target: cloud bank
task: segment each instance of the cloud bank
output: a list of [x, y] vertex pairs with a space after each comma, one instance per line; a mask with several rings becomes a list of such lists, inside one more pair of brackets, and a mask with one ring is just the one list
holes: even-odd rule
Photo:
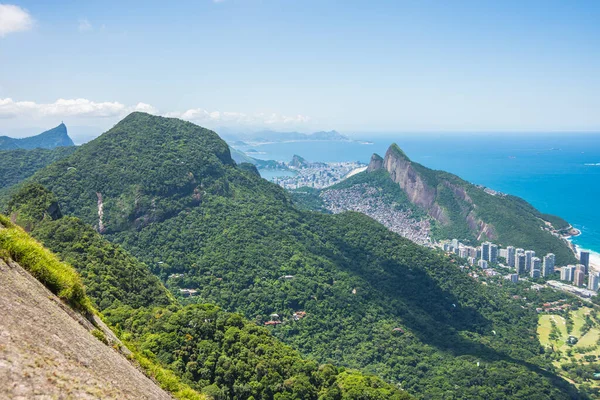
[[19, 6], [7, 4], [0, 4], [0, 38], [12, 33], [26, 31], [32, 28], [34, 23], [33, 19], [27, 11]]
[[11, 98], [0, 98], [0, 119], [39, 119], [51, 117], [60, 118], [72, 117], [83, 118], [120, 118], [134, 111], [139, 111], [157, 115], [179, 118], [200, 124], [205, 124], [213, 126], [227, 125], [240, 126], [268, 126], [301, 125], [310, 122], [310, 118], [303, 115], [296, 115], [290, 116], [274, 113], [260, 113], [250, 114], [241, 112], [221, 111], [211, 111], [200, 108], [194, 108], [183, 111], [162, 112], [152, 105], [142, 102], [128, 106], [119, 102], [96, 102], [85, 98], [71, 99], [59, 99], [52, 103], [38, 103], [31, 101], [16, 101]]

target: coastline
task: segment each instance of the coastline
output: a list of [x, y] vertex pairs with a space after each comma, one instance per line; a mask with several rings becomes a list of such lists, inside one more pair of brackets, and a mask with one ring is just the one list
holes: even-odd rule
[[574, 243], [569, 240], [569, 241], [574, 248], [576, 252], [576, 256], [579, 260], [579, 253], [582, 251], [586, 251], [590, 253], [590, 269], [594, 270], [596, 272], [600, 272], [600, 252], [595, 251], [590, 249], [584, 248]]

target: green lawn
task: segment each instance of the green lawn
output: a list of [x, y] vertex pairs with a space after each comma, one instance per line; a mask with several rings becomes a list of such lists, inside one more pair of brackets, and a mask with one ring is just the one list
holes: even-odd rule
[[[581, 329], [585, 321], [585, 316], [589, 314], [592, 309], [588, 307], [583, 307], [570, 313], [573, 321], [573, 329], [571, 334], [579, 339], [575, 346], [569, 346], [566, 342], [569, 336], [566, 329], [566, 323], [565, 318], [559, 315], [543, 314], [539, 316], [537, 333], [541, 344], [546, 347], [552, 347], [556, 351], [560, 351], [563, 357], [553, 363], [562, 374], [561, 364], [570, 362], [567, 351], [572, 350], [578, 347], [583, 347], [596, 346], [600, 337], [600, 324], [596, 323], [585, 335], [581, 336]], [[552, 321], [554, 321], [560, 333], [560, 337], [556, 340], [550, 340], [549, 338], [552, 328]], [[584, 355], [597, 355], [600, 359], [600, 345], [595, 349], [584, 354]], [[572, 357], [579, 361], [585, 357], [573, 350]], [[600, 381], [593, 381], [589, 383], [596, 387], [600, 386]], [[566, 375], [564, 377], [568, 379]]]

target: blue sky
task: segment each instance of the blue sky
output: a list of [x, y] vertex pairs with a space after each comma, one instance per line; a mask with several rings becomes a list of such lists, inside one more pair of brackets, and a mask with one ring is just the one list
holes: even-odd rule
[[163, 115], [179, 116], [209, 127], [269, 128], [283, 130], [337, 129], [344, 132], [467, 131], [600, 131], [600, 1], [327, 1], [295, 0], [93, 1], [9, 1], [0, 4], [0, 133], [17, 136], [64, 121], [69, 125], [105, 130], [131, 110], [139, 109]]

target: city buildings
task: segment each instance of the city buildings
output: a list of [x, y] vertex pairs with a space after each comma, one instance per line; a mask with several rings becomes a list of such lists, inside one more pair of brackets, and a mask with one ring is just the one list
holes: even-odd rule
[[488, 261], [487, 261], [483, 259], [482, 259], [478, 261], [478, 266], [482, 268], [483, 269], [487, 269], [488, 267]]
[[585, 274], [588, 274], [589, 272], [589, 267], [590, 253], [587, 251], [582, 251], [581, 250], [579, 260], [580, 258], [580, 264], [584, 265], [585, 267]]
[[543, 263], [542, 274], [544, 277], [548, 277], [554, 273], [555, 261], [555, 255], [552, 253], [548, 253], [543, 259]]
[[531, 261], [531, 265], [530, 276], [533, 278], [539, 278], [541, 275], [541, 260], [537, 257], [532, 257]]
[[481, 259], [487, 261], [491, 260], [490, 259], [490, 247], [491, 243], [489, 242], [483, 242], [481, 246]]
[[590, 273], [588, 279], [588, 289], [594, 291], [598, 291], [600, 279], [600, 274], [597, 272], [593, 272], [595, 273]]
[[518, 253], [516, 257], [516, 270], [517, 274], [523, 274], [527, 271], [526, 264], [526, 257], [524, 253]]
[[490, 244], [489, 249], [489, 262], [495, 264], [498, 262], [498, 246], [494, 244]]
[[561, 268], [561, 272], [560, 277], [561, 281], [569, 281], [569, 282], [573, 281], [576, 267], [572, 265], [568, 265], [570, 266], [565, 266]]
[[574, 285], [578, 287], [580, 287], [584, 286], [585, 275], [584, 266], [582, 267], [584, 268], [578, 269], [575, 272], [574, 281]]
[[526, 271], [530, 271], [532, 266], [532, 259], [535, 255], [535, 251], [531, 250], [527, 250], [526, 252], [525, 250], [526, 264]]
[[515, 266], [515, 258], [516, 254], [515, 247], [511, 246], [508, 246], [506, 249], [506, 253], [507, 253], [506, 257], [507, 265], [510, 267], [514, 268]]

